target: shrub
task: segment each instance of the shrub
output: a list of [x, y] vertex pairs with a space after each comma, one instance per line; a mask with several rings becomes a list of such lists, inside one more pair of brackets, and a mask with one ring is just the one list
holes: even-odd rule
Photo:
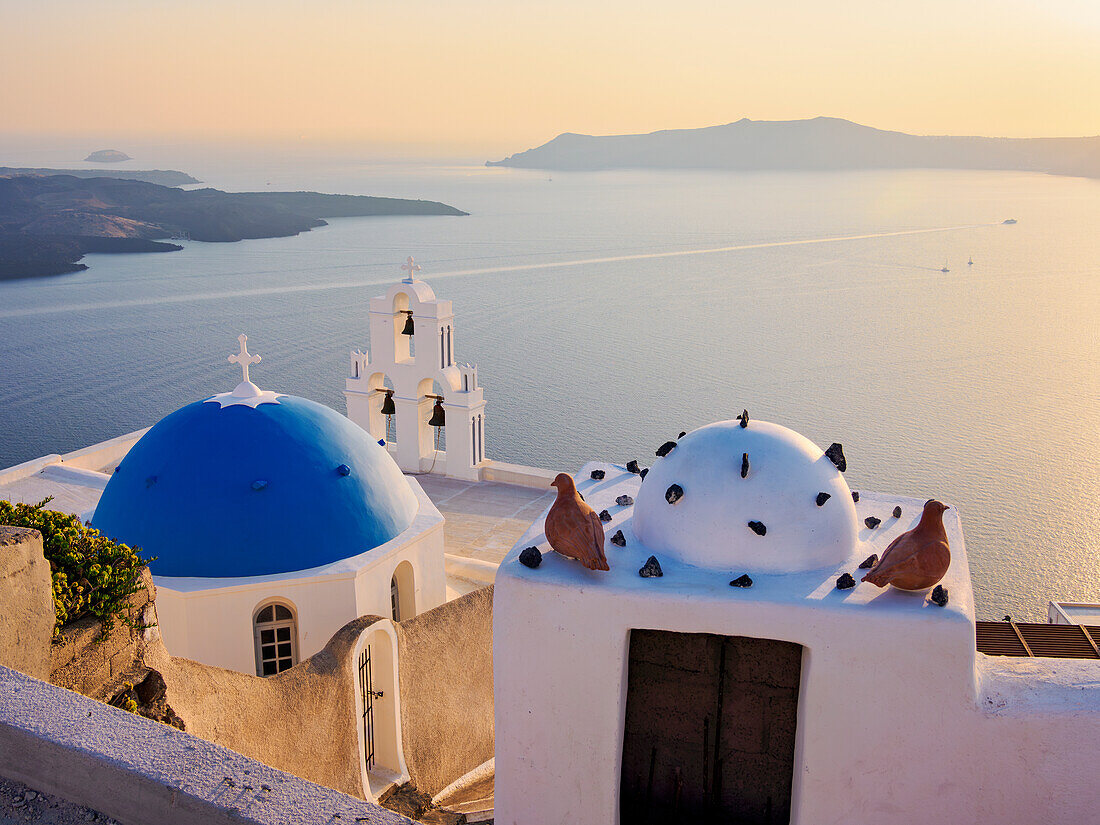
[[55, 615], [55, 637], [64, 624], [90, 615], [103, 622], [103, 634], [110, 632], [116, 618], [128, 622], [125, 616], [128, 598], [141, 588], [141, 571], [148, 563], [137, 551], [124, 544], [115, 542], [83, 524], [77, 516], [45, 509], [48, 498], [36, 504], [14, 504], [0, 499], [0, 524], [37, 529], [43, 536], [44, 554], [51, 567]]

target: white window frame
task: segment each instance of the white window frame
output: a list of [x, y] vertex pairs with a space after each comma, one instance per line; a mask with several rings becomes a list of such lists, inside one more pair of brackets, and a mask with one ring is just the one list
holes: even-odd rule
[[[254, 649], [257, 675], [264, 677], [263, 667], [265, 660], [263, 653], [264, 644], [261, 640], [262, 631], [273, 630], [274, 636], [276, 672], [267, 676], [276, 675], [299, 663], [298, 630], [297, 611], [291, 603], [281, 600], [269, 600], [258, 606], [253, 615]], [[287, 657], [278, 656], [278, 646], [284, 642], [280, 640], [278, 630], [289, 628], [289, 642], [291, 646], [290, 664], [282, 667], [279, 663]], [[258, 618], [261, 612], [270, 607], [274, 618], [278, 606], [287, 609], [291, 615], [291, 619], [274, 619], [269, 622], [260, 622]]]

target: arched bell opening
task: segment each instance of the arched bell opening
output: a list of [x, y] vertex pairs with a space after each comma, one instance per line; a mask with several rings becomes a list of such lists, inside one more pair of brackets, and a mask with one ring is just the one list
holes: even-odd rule
[[446, 426], [445, 389], [439, 382], [432, 379], [423, 379], [418, 386], [418, 416], [420, 424], [421, 442], [421, 457], [433, 458], [440, 453], [446, 453]]
[[370, 393], [369, 406], [370, 426], [369, 430], [373, 437], [388, 444], [396, 444], [397, 439], [396, 416], [396, 407], [394, 397], [395, 388], [391, 379], [384, 373], [379, 372], [372, 375], [368, 385]]
[[408, 363], [415, 359], [415, 338], [416, 326], [408, 296], [405, 292], [399, 291], [394, 295], [392, 311], [393, 315], [392, 319], [394, 342], [394, 357], [396, 363]]

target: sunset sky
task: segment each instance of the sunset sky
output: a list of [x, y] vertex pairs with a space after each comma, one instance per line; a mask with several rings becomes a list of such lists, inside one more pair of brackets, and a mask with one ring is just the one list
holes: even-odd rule
[[590, 0], [540, 3], [511, 0], [318, 0], [312, 3], [283, 0], [130, 0], [0, 0], [0, 134], [19, 135], [63, 134], [349, 144], [407, 149], [411, 152], [508, 154], [543, 142], [563, 131], [603, 134], [705, 126], [741, 119], [787, 119], [827, 115], [919, 134], [1100, 135], [1100, 0], [872, 0], [739, 2]]

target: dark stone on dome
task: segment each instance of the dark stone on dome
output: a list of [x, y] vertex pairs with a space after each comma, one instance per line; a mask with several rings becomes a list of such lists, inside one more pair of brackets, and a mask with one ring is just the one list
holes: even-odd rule
[[686, 431], [681, 431], [678, 436], [678, 439], [682, 438], [687, 434]]
[[747, 428], [749, 421], [749, 416], [746, 408], [738, 418], [740, 422], [740, 428]]
[[634, 504], [634, 500], [631, 496], [626, 494], [622, 494], [616, 498], [615, 503], [620, 506], [630, 506]]
[[649, 471], [649, 468], [642, 468], [639, 474], [640, 478], [644, 480]]
[[846, 590], [855, 587], [856, 583], [853, 577], [848, 573], [846, 572], [836, 579], [836, 588], [839, 590]]
[[677, 446], [675, 441], [666, 441], [657, 449], [655, 453], [657, 457], [665, 457]]
[[591, 471], [591, 476], [592, 480], [603, 480], [605, 477], [605, 471], [601, 469]]
[[340, 476], [348, 476], [351, 474], [351, 470], [349, 466], [345, 464], [341, 464], [337, 467], [337, 471]]
[[892, 513], [893, 517], [897, 519], [900, 519], [902, 515], [902, 508], [899, 506], [895, 506]]
[[656, 557], [651, 555], [639, 571], [639, 575], [646, 578], [657, 577], [662, 577], [663, 573], [662, 569]]
[[745, 588], [752, 587], [754, 581], [746, 574], [744, 574], [728, 583], [733, 587]]
[[767, 530], [766, 526], [761, 522], [757, 521], [749, 521], [748, 526], [753, 532], [760, 536], [764, 536], [766, 534]]
[[677, 484], [672, 484], [667, 488], [665, 495], [666, 501], [670, 504], [674, 504], [682, 498], [684, 494], [683, 488]]
[[824, 454], [834, 465], [841, 472], [845, 472], [847, 465], [842, 445], [834, 442], [825, 452]]
[[116, 466], [112, 472], [117, 474], [120, 470], [121, 469], [120, 466]]
[[873, 567], [877, 562], [879, 558], [877, 554], [873, 554], [867, 558], [859, 564], [859, 569], [869, 569]]
[[530, 546], [521, 551], [519, 558], [520, 563], [529, 568], [534, 569], [540, 566], [542, 559], [542, 555], [539, 549], [534, 546]]
[[931, 601], [941, 607], [947, 606], [949, 596], [948, 589], [940, 585], [936, 585], [931, 594]]
[[860, 493], [857, 491], [852, 491], [852, 494], [851, 492], [853, 502], [858, 503], [860, 500]]
[[636, 474], [640, 473], [640, 468], [637, 460], [632, 460], [627, 463], [626, 467], [627, 471], [631, 473]]
[[865, 518], [864, 523], [868, 529], [876, 529], [881, 523], [881, 519], [873, 516], [868, 516], [870, 517]]
[[831, 497], [831, 494], [824, 492], [819, 492], [815, 500], [817, 506], [820, 507], [824, 505]]
[[613, 545], [620, 547], [625, 547], [627, 542], [623, 533], [621, 529], [612, 536], [610, 540]]
[[750, 465], [749, 458], [747, 453], [743, 453], [742, 458], [741, 468], [740, 472], [741, 478], [746, 478], [750, 469]]
[[265, 489], [268, 485], [267, 481], [262, 479], [258, 479], [253, 482], [251, 486], [253, 490], [258, 491]]
[[146, 478], [145, 483], [146, 488], [152, 487], [157, 481], [157, 475], [153, 475]]
[[613, 519], [608, 510], [605, 509], [599, 512], [599, 519], [603, 522], [609, 522]]

